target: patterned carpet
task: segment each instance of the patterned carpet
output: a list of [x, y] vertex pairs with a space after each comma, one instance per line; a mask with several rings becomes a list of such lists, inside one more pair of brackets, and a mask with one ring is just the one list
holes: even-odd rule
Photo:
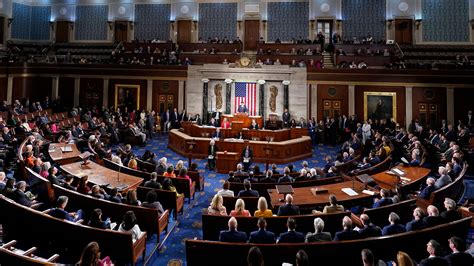
[[[201, 223], [201, 215], [202, 209], [207, 209], [214, 194], [221, 188], [224, 181], [225, 175], [203, 169], [207, 160], [203, 159], [196, 159], [192, 161], [196, 161], [200, 167], [199, 171], [205, 178], [205, 191], [196, 193], [196, 199], [189, 204], [187, 202], [184, 207], [184, 214], [178, 217], [179, 223], [159, 251], [149, 258], [148, 265], [186, 265], [185, 251], [185, 247], [184, 243], [185, 239], [202, 238]], [[152, 140], [144, 147], [138, 147], [134, 148], [134, 152], [138, 155], [142, 155], [147, 150], [151, 150], [160, 158], [164, 156], [167, 157], [169, 163], [176, 164], [177, 161], [183, 160], [187, 167], [187, 159], [166, 148], [168, 141], [167, 135], [160, 135]], [[337, 147], [327, 146], [318, 146], [313, 152], [313, 157], [307, 160], [311, 167], [316, 166], [322, 167], [324, 163], [323, 159], [326, 154], [335, 155], [337, 151]], [[147, 258], [155, 246], [155, 239], [150, 239], [147, 243]], [[299, 169], [303, 160], [292, 163]], [[286, 165], [278, 165], [280, 173]], [[259, 164], [261, 169], [264, 169], [264, 164]], [[170, 226], [174, 225], [174, 221], [170, 221]]]

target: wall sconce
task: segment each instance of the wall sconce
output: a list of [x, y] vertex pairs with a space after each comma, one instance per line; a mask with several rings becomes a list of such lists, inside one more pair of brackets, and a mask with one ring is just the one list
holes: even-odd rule
[[394, 20], [392, 19], [388, 19], [387, 22], [388, 29], [390, 30], [392, 26]]
[[238, 28], [238, 30], [241, 30], [242, 22], [241, 20], [237, 20]]
[[74, 30], [74, 22], [70, 22], [71, 31], [72, 30]]
[[469, 21], [471, 25], [471, 29], [473, 29], [474, 31], [474, 19], [472, 19]]
[[336, 22], [336, 26], [337, 30], [340, 30], [341, 25], [342, 21], [342, 19], [337, 19]]
[[109, 25], [109, 30], [112, 30], [113, 26], [113, 22], [111, 21], [107, 21], [108, 27]]
[[263, 26], [263, 30], [266, 30], [267, 22], [267, 20], [262, 20]]
[[175, 27], [174, 23], [176, 22], [174, 20], [170, 20], [170, 23], [171, 25], [173, 31]]
[[134, 21], [129, 21], [130, 29], [133, 30], [134, 26]]
[[51, 30], [54, 30], [54, 24], [55, 22], [54, 21], [50, 21], [49, 23]]
[[422, 19], [416, 19], [415, 22], [416, 30], [419, 30], [419, 28], [422, 22]]
[[7, 27], [10, 27], [14, 19], [13, 18], [9, 18], [8, 21], [7, 25], [9, 26]]
[[313, 18], [311, 21], [310, 19], [310, 28], [311, 32], [314, 31], [315, 21]]
[[194, 20], [192, 21], [194, 30], [197, 30], [197, 25], [198, 21], [196, 20]]

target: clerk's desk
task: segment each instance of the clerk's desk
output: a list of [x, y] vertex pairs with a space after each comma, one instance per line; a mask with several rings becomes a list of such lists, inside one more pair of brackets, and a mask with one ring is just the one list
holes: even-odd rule
[[382, 188], [390, 190], [394, 190], [396, 188], [405, 190], [404, 191], [398, 191], [402, 193], [405, 191], [412, 190], [417, 190], [420, 184], [424, 179], [430, 173], [430, 169], [425, 168], [421, 167], [412, 167], [400, 165], [395, 167], [388, 171], [385, 171], [372, 175], [371, 176], [378, 185]]

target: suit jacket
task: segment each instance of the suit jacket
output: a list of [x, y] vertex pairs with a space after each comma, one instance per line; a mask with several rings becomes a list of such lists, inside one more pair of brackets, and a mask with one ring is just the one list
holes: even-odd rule
[[417, 220], [414, 219], [406, 224], [406, 230], [409, 231], [419, 230], [424, 228], [426, 227], [424, 222], [423, 219]]
[[434, 185], [436, 189], [438, 189], [452, 182], [451, 177], [448, 175], [442, 175], [436, 180], [435, 185]]
[[376, 208], [388, 205], [393, 204], [393, 203], [392, 199], [388, 198], [383, 198], [374, 203], [372, 208]]
[[383, 235], [382, 234], [382, 230], [377, 226], [373, 224], [369, 224], [359, 231], [359, 234], [361, 238], [374, 237]]
[[444, 221], [442, 217], [440, 216], [426, 216], [425, 218], [424, 216], [423, 222], [424, 222], [426, 227], [431, 227], [442, 224]]
[[236, 110], [240, 113], [244, 113], [248, 112], [248, 109], [246, 105], [239, 105], [238, 110]]
[[65, 220], [70, 221], [74, 221], [74, 217], [69, 214], [69, 213], [62, 209], [57, 208], [53, 208], [47, 213], [51, 216], [56, 218]]
[[300, 212], [299, 207], [292, 204], [284, 204], [279, 207], [277, 214], [279, 216], [285, 216], [300, 215]]
[[258, 191], [254, 190], [242, 190], [238, 193], [237, 197], [259, 197], [259, 195]]
[[431, 186], [427, 186], [421, 191], [420, 192], [418, 196], [419, 198], [426, 199], [426, 200], [429, 199], [432, 192], [435, 191], [435, 186], [433, 185]]
[[278, 243], [300, 243], [305, 242], [305, 237], [303, 233], [294, 231], [290, 231], [280, 234], [279, 238]]
[[222, 132], [218, 132], [216, 131], [212, 134], [212, 138], [218, 138], [218, 139], [222, 138]]
[[[253, 156], [253, 149], [251, 148], [249, 148], [249, 154], [250, 160]], [[242, 158], [246, 157], [245, 156], [246, 150], [245, 147], [241, 154]]]
[[32, 201], [28, 198], [24, 192], [18, 189], [14, 189], [12, 193], [12, 199], [16, 202], [22, 205], [29, 207], [31, 207], [32, 203]]
[[217, 146], [215, 144], [214, 147], [211, 151], [211, 145], [209, 145], [208, 150], [208, 155], [212, 155], [214, 158], [215, 160], [216, 154], [216, 153], [218, 150]]
[[260, 229], [261, 230], [255, 231], [250, 233], [249, 242], [250, 243], [269, 244], [275, 243], [275, 234], [272, 232]]
[[321, 232], [319, 233], [308, 233], [306, 236], [306, 242], [310, 243], [313, 242], [318, 242], [331, 241], [332, 239], [331, 234], [328, 232]]
[[449, 265], [448, 262], [446, 262], [448, 261], [441, 257], [433, 257], [431, 258], [427, 258], [422, 260], [419, 264], [419, 266], [447, 266]]
[[247, 236], [244, 232], [240, 232], [235, 230], [224, 230], [220, 232], [219, 239], [220, 242], [229, 242], [240, 243], [238, 242], [245, 243], [247, 240]]
[[446, 223], [458, 220], [462, 218], [461, 214], [456, 210], [449, 210], [441, 213], [440, 215], [444, 220]]
[[449, 262], [447, 263], [451, 266], [472, 266], [474, 263], [473, 257], [470, 254], [466, 253], [453, 253], [443, 257]]
[[385, 226], [382, 231], [382, 235], [391, 235], [406, 232], [406, 230], [404, 226], [400, 224], [391, 224], [386, 226]]
[[282, 115], [283, 126], [286, 127], [290, 126], [289, 125], [290, 119], [291, 121], [291, 117], [289, 113], [289, 112], [284, 112]]
[[334, 241], [350, 240], [359, 239], [360, 237], [359, 232], [352, 230], [344, 230], [342, 231], [336, 232], [334, 239]]
[[283, 176], [278, 179], [278, 183], [288, 182], [292, 183], [290, 182], [294, 182], [293, 181], [292, 177], [288, 175], [285, 175]]
[[159, 182], [150, 180], [148, 182], [147, 180], [144, 184], [145, 187], [153, 188], [157, 189], [161, 189], [162, 187], [162, 186]]

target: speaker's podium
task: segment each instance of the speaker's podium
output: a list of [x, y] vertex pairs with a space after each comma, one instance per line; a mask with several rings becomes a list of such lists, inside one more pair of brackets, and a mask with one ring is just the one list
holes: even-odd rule
[[218, 151], [220, 152], [216, 152], [216, 168], [218, 173], [222, 173], [226, 174], [236, 169], [236, 165], [238, 164], [240, 160], [240, 155], [236, 152], [229, 152], [223, 151], [225, 152]]

